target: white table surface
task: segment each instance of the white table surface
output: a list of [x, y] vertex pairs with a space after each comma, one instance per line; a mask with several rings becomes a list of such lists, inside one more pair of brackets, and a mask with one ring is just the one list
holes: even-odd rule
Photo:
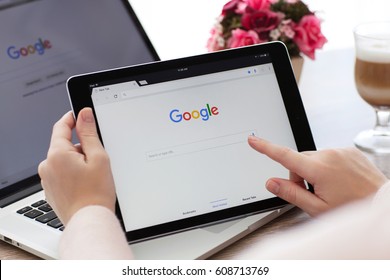
[[[356, 89], [354, 81], [354, 51], [352, 47], [345, 49], [334, 50], [318, 53], [315, 61], [307, 59], [305, 61], [303, 71], [299, 85], [302, 98], [312, 131], [315, 142], [318, 149], [346, 147], [354, 147], [353, 140], [360, 131], [373, 128], [375, 121], [375, 113], [371, 106], [364, 102], [359, 95]], [[390, 156], [381, 156], [365, 154], [390, 178]]]

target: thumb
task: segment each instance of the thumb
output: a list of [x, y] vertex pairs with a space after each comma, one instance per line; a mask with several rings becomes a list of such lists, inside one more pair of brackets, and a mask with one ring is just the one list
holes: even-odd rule
[[323, 212], [329, 208], [326, 202], [321, 199], [314, 194], [310, 192], [297, 183], [289, 180], [276, 178], [272, 178], [266, 182], [266, 186], [267, 190], [284, 200], [300, 208], [311, 216], [315, 216]]
[[87, 157], [87, 158], [98, 152], [100, 152], [103, 147], [100, 141], [97, 131], [95, 119], [91, 108], [83, 108], [79, 113], [76, 125], [76, 130], [83, 152]]

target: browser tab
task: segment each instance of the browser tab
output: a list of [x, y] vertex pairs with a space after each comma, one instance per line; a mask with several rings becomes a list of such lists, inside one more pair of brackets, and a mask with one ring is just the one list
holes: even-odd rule
[[128, 98], [128, 95], [135, 89], [140, 87], [136, 81], [129, 81], [131, 82], [127, 82], [118, 84], [102, 86], [93, 88], [92, 91], [92, 99], [96, 105], [102, 104], [109, 103], [121, 100], [123, 98]]
[[135, 81], [129, 81], [131, 82], [126, 82], [118, 84], [103, 86], [99, 87], [95, 87], [92, 92], [92, 94], [94, 94], [100, 92], [110, 92], [114, 91], [119, 92], [134, 89], [139, 87], [138, 83]]

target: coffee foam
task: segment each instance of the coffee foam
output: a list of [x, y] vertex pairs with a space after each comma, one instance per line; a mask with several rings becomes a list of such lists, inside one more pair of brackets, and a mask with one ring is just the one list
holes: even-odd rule
[[371, 44], [362, 44], [364, 43], [359, 44], [359, 45], [356, 50], [356, 55], [360, 60], [377, 63], [390, 63], [390, 41], [388, 42], [383, 42]]

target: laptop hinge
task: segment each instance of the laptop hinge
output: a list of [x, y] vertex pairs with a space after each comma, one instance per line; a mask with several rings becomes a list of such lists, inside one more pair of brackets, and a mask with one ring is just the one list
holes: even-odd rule
[[19, 200], [24, 198], [41, 190], [42, 190], [41, 184], [36, 184], [32, 186], [22, 190], [18, 192], [4, 198], [0, 200], [0, 207], [2, 208], [7, 206]]

